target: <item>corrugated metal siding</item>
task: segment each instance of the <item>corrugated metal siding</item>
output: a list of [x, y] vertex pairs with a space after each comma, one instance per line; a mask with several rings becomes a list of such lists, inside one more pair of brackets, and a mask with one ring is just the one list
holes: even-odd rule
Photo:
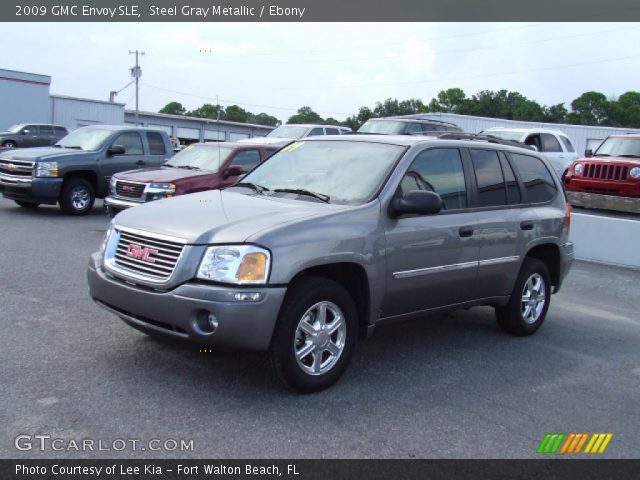
[[51, 121], [56, 124], [65, 126], [70, 130], [89, 125], [98, 124], [123, 125], [124, 121], [124, 106], [121, 104], [98, 101], [53, 95], [51, 97]]
[[507, 120], [484, 117], [478, 117], [446, 113], [430, 113], [424, 115], [430, 118], [455, 123], [467, 132], [476, 133], [486, 129], [495, 127], [514, 128], [542, 128], [562, 131], [570, 138], [576, 148], [577, 154], [582, 155], [586, 148], [591, 148], [609, 135], [615, 134], [634, 133], [640, 133], [640, 129], [601, 127], [561, 124]]

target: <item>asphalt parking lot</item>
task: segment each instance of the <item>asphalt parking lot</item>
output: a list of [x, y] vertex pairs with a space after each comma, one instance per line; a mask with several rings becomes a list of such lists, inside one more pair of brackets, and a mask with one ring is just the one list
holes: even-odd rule
[[[234, 353], [207, 353], [150, 339], [94, 305], [88, 297], [85, 270], [89, 254], [97, 248], [108, 223], [98, 204], [88, 217], [74, 218], [63, 215], [56, 206], [29, 211], [0, 199], [0, 346], [1, 422], [0, 458], [149, 458], [153, 457], [238, 458], [491, 458], [536, 457], [536, 447], [546, 432], [611, 432], [615, 435], [603, 457], [637, 459], [640, 445], [640, 315], [640, 271], [576, 262], [561, 293], [554, 297], [546, 323], [534, 337], [516, 338], [499, 332], [489, 307], [379, 328], [371, 340], [359, 344], [348, 372], [336, 386], [318, 394], [302, 396], [284, 391], [270, 379], [261, 355]], [[115, 439], [193, 439], [194, 451], [179, 452], [123, 451], [17, 451], [13, 441], [19, 434], [47, 434], [54, 437], [111, 441]]]

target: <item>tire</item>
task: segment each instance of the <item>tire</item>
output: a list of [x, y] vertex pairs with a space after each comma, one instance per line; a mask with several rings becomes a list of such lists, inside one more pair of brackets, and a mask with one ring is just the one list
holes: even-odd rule
[[23, 201], [15, 200], [15, 203], [21, 207], [26, 208], [33, 209], [37, 208], [40, 204], [41, 203], [35, 202]]
[[[497, 321], [502, 330], [513, 335], [526, 336], [535, 333], [544, 321], [550, 304], [551, 290], [550, 274], [545, 264], [538, 259], [526, 257], [520, 271], [508, 304], [503, 307], [496, 307], [495, 311]], [[527, 305], [523, 305], [525, 296], [531, 299]], [[531, 290], [535, 293], [532, 299]]]
[[[303, 277], [295, 282], [287, 293], [277, 321], [268, 355], [272, 371], [277, 380], [289, 388], [306, 393], [319, 391], [327, 388], [335, 383], [345, 371], [353, 353], [358, 331], [357, 309], [351, 295], [338, 283], [328, 279], [316, 277]], [[342, 323], [335, 324], [337, 316], [342, 318]], [[324, 322], [319, 317], [325, 311]]]
[[6, 148], [17, 148], [17, 144], [13, 141], [7, 141], [3, 143], [2, 146]]
[[85, 215], [91, 210], [95, 201], [95, 192], [93, 187], [90, 182], [82, 178], [76, 177], [72, 177], [64, 182], [59, 200], [61, 210], [70, 215]]

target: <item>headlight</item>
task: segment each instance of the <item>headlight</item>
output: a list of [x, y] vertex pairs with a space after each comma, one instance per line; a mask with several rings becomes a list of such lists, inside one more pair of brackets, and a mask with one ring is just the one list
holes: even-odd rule
[[58, 166], [57, 162], [36, 162], [36, 170], [35, 172], [37, 177], [58, 177]]
[[216, 246], [207, 248], [198, 268], [197, 278], [219, 282], [237, 284], [263, 284], [267, 282], [270, 265], [270, 253], [265, 249], [251, 245], [234, 245], [230, 246]]
[[115, 176], [112, 176], [110, 179], [109, 186], [109, 190], [110, 194], [114, 195], [116, 192], [116, 184], [117, 180]]
[[579, 163], [578, 163], [574, 166], [574, 172], [577, 174], [581, 174], [583, 170], [583, 164]]
[[146, 190], [147, 196], [148, 194], [147, 200], [151, 201], [154, 200], [158, 200], [164, 198], [170, 198], [174, 196], [176, 188], [174, 184], [170, 183], [152, 183], [146, 186]]
[[634, 178], [635, 179], [640, 177], [640, 167], [634, 167], [630, 169], [629, 173], [630, 177]]
[[100, 252], [104, 253], [109, 240], [110, 236], [113, 231], [114, 222], [112, 221], [111, 221], [107, 230], [103, 238], [100, 249]]

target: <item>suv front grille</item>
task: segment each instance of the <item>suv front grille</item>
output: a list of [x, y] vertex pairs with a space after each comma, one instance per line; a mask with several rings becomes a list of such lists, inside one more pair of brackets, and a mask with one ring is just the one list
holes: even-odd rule
[[115, 263], [119, 268], [156, 280], [167, 280], [173, 272], [184, 247], [181, 243], [157, 239], [150, 236], [135, 234], [121, 230], [114, 257]]
[[615, 180], [619, 181], [627, 179], [628, 167], [626, 166], [612, 164], [592, 163], [586, 163], [584, 169], [583, 175], [585, 178], [607, 180]]
[[122, 197], [134, 199], [141, 199], [145, 188], [145, 184], [136, 183], [121, 181], [116, 181], [116, 195]]
[[0, 158], [0, 173], [13, 176], [20, 177], [31, 177], [33, 170], [34, 162], [28, 161], [17, 160], [2, 158]]

